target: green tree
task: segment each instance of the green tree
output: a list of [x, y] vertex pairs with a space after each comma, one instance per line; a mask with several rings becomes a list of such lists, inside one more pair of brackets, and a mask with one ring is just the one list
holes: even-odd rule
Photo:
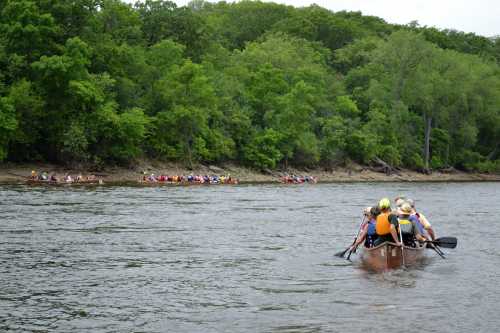
[[15, 131], [17, 127], [17, 122], [15, 116], [15, 110], [11, 103], [9, 99], [5, 97], [0, 97], [0, 162], [7, 156], [7, 149], [9, 142], [12, 138]]
[[282, 159], [282, 155], [278, 146], [278, 145], [281, 140], [281, 135], [273, 129], [266, 129], [256, 134], [244, 149], [245, 160], [254, 167], [261, 169], [269, 168], [274, 169], [279, 161]]
[[217, 107], [214, 90], [208, 78], [203, 74], [201, 66], [187, 61], [181, 66], [173, 66], [171, 71], [162, 79], [158, 82], [155, 88], [159, 93], [159, 104], [163, 111], [158, 113], [153, 123], [152, 136], [152, 145], [158, 156], [178, 160], [184, 160], [191, 167], [197, 162], [219, 160], [233, 155], [234, 145], [232, 141], [224, 136], [222, 130], [217, 124], [221, 115]]

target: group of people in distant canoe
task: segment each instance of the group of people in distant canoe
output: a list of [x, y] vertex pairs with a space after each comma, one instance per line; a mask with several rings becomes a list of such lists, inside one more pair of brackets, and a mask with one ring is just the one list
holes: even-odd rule
[[151, 183], [169, 183], [176, 184], [174, 183], [197, 184], [238, 184], [239, 180], [230, 176], [232, 175], [193, 175], [191, 174], [186, 176], [184, 175], [162, 175], [164, 174], [158, 175], [153, 174], [149, 175], [144, 174], [142, 178], [142, 182]]
[[364, 215], [360, 230], [356, 240], [349, 250], [354, 251], [362, 243], [368, 248], [377, 246], [385, 242], [390, 242], [394, 243], [398, 246], [416, 247], [419, 242], [431, 241], [436, 239], [436, 235], [430, 223], [424, 215], [416, 210], [414, 200], [402, 196], [396, 197], [394, 201], [396, 208], [392, 210], [390, 200], [386, 198], [381, 199], [377, 205], [373, 207], [368, 207], [364, 209]]
[[74, 176], [68, 173], [61, 177], [54, 173], [50, 173], [44, 171], [39, 174], [33, 169], [30, 176], [28, 180], [35, 182], [40, 182], [63, 183], [83, 183], [96, 182], [102, 183], [102, 180], [98, 179], [95, 175], [90, 175], [84, 176], [81, 174]]
[[315, 183], [317, 182], [317, 178], [313, 176], [307, 176], [309, 175], [304, 176], [290, 175], [286, 175], [281, 178], [281, 182], [287, 184], [294, 184], [311, 183]]

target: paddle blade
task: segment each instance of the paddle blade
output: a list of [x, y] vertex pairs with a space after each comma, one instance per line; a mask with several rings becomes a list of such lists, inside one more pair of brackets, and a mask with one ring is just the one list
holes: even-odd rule
[[434, 246], [431, 246], [431, 247], [441, 258], [446, 259], [446, 258], [442, 252], [443, 251], [438, 250], [438, 248]]
[[345, 254], [346, 254], [350, 247], [349, 247], [343, 251], [336, 253], [335, 256], [342, 258], [343, 258]]
[[436, 239], [432, 242], [438, 246], [445, 248], [456, 248], [457, 244], [457, 238], [455, 237], [441, 237]]

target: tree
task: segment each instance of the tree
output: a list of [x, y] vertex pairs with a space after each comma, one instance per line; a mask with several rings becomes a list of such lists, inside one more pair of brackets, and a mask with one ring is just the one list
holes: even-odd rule
[[257, 168], [262, 169], [269, 168], [274, 169], [276, 165], [282, 158], [282, 154], [278, 148], [278, 144], [281, 139], [281, 135], [273, 129], [266, 129], [256, 134], [246, 147], [245, 145], [244, 152], [245, 160], [251, 165]]
[[14, 134], [17, 127], [17, 122], [15, 116], [15, 110], [11, 103], [9, 99], [5, 97], [0, 97], [0, 162], [7, 156], [7, 147]]
[[28, 77], [30, 73], [29, 66], [32, 62], [40, 58], [42, 55], [55, 53], [58, 46], [55, 41], [60, 29], [55, 24], [54, 19], [50, 14], [41, 12], [35, 1], [25, 0], [8, 0], [0, 14], [0, 35], [2, 35], [3, 43], [9, 64], [7, 68], [8, 73], [11, 72], [10, 82], [13, 82], [23, 77]]
[[16, 120], [18, 125], [9, 145], [9, 159], [15, 161], [26, 161], [37, 160], [41, 157], [37, 148], [37, 144], [41, 138], [41, 128], [43, 125], [43, 110], [45, 103], [41, 96], [35, 90], [35, 88], [31, 82], [23, 79], [13, 84], [10, 88], [8, 97], [15, 111]]
[[159, 106], [162, 110], [156, 116], [153, 122], [152, 135], [152, 145], [158, 156], [178, 160], [183, 160], [191, 167], [197, 162], [218, 160], [225, 157], [233, 156], [234, 145], [230, 139], [225, 137], [218, 124], [221, 115], [217, 108], [216, 99], [212, 85], [202, 71], [202, 67], [188, 60], [181, 66], [173, 66], [171, 71], [162, 79], [158, 82], [155, 88], [159, 93]]

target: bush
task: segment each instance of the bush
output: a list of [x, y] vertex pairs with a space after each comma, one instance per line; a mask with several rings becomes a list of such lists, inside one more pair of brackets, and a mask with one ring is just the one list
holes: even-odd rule
[[273, 169], [283, 156], [277, 147], [280, 140], [280, 134], [272, 129], [268, 129], [256, 135], [249, 144], [244, 149], [244, 155], [245, 159], [251, 166], [262, 169], [269, 168]]
[[393, 166], [397, 167], [401, 165], [401, 157], [399, 152], [397, 148], [393, 146], [384, 145], [379, 147], [378, 156], [387, 163]]
[[431, 168], [434, 169], [440, 169], [446, 167], [445, 163], [441, 160], [441, 158], [437, 156], [433, 156], [431, 159], [430, 164]]
[[415, 170], [420, 170], [424, 169], [424, 163], [423, 159], [421, 155], [415, 152], [412, 154], [404, 159], [404, 164], [409, 168]]

